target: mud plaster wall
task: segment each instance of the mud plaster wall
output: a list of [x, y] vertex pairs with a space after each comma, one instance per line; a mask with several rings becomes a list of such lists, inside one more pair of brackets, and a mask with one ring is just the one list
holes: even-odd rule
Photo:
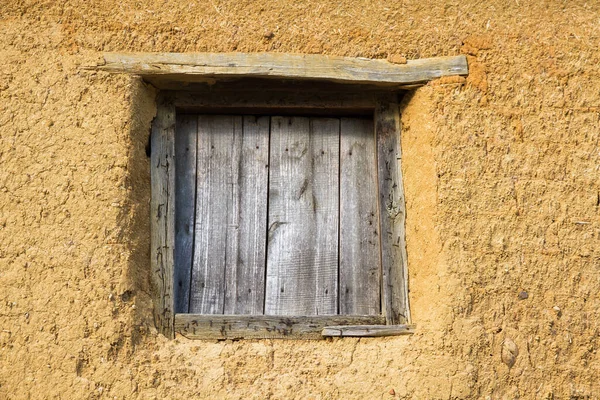
[[[596, 2], [455, 1], [342, 1], [338, 2], [296, 1], [259, 2], [239, 1], [31, 1], [3, 0], [0, 11], [0, 398], [160, 398], [360, 398], [596, 398], [600, 392], [600, 323], [599, 169], [600, 99], [600, 10]], [[83, 71], [78, 67], [97, 59], [100, 51], [267, 51], [317, 53], [384, 58], [393, 53], [415, 58], [467, 53], [471, 71], [468, 80], [444, 79], [417, 90], [403, 102], [403, 141], [412, 314], [419, 330], [411, 337], [303, 342], [271, 341], [209, 342], [165, 339], [153, 329], [148, 271], [148, 163], [144, 149], [154, 109], [154, 90], [131, 78]], [[514, 342], [519, 351], [512, 369], [502, 362], [502, 353]]]

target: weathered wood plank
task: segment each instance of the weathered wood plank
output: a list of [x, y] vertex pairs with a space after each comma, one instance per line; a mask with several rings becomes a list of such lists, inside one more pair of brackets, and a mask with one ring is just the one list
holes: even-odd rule
[[175, 246], [174, 263], [175, 275], [174, 279], [175, 313], [185, 313], [189, 312], [190, 280], [192, 265], [194, 238], [194, 229], [196, 185], [197, 115], [177, 115], [175, 139]]
[[410, 334], [414, 333], [414, 325], [341, 325], [339, 326], [328, 326], [323, 329], [321, 334], [325, 337], [373, 337], [394, 336]]
[[[143, 79], [161, 91], [180, 91], [189, 93], [222, 94], [229, 94], [237, 91], [244, 97], [251, 92], [258, 92], [275, 95], [281, 94], [281, 98], [293, 98], [295, 94], [302, 94], [301, 98], [313, 94], [317, 99], [325, 95], [323, 102], [331, 100], [332, 104], [336, 105], [333, 95], [337, 94], [350, 99], [355, 95], [364, 94], [367, 98], [377, 95], [393, 93], [403, 90], [422, 86], [422, 83], [416, 84], [389, 85], [373, 83], [361, 83], [351, 84], [325, 80], [303, 79], [274, 79], [262, 77], [248, 77], [226, 78], [219, 79], [211, 78], [193, 77], [194, 81], [179, 81], [176, 76], [169, 76], [156, 75]], [[357, 103], [363, 103], [357, 97]], [[344, 105], [340, 110], [346, 110]]]
[[157, 100], [157, 114], [152, 124], [151, 137], [151, 199], [151, 278], [154, 292], [154, 318], [157, 329], [167, 337], [173, 337], [174, 305], [173, 285], [175, 236], [175, 164], [174, 156], [175, 148], [175, 109], [171, 99], [160, 96]]
[[338, 313], [338, 228], [339, 206], [339, 119], [273, 117], [271, 124], [271, 142], [270, 163], [267, 275], [265, 315], [330, 315]]
[[341, 122], [340, 171], [340, 315], [372, 315], [380, 313], [380, 289], [381, 281], [380, 248], [377, 189], [378, 191], [374, 130], [372, 120], [343, 118]]
[[291, 84], [288, 90], [265, 90], [264, 84], [259, 86], [234, 90], [215, 90], [213, 86], [209, 86], [207, 90], [197, 92], [174, 91], [175, 105], [179, 109], [201, 112], [220, 110], [246, 113], [255, 111], [268, 115], [278, 115], [282, 112], [294, 113], [298, 115], [298, 111], [311, 114], [326, 113], [346, 114], [354, 116], [359, 115], [372, 115], [378, 97], [377, 93], [340, 93], [339, 91], [328, 93], [320, 91], [312, 92], [304, 85], [300, 89]]
[[270, 53], [104, 53], [104, 63], [86, 68], [97, 69], [110, 72], [136, 74], [148, 79], [162, 77], [184, 81], [197, 81], [221, 78], [255, 77], [322, 80], [358, 84], [369, 83], [399, 87], [403, 85], [424, 83], [435, 78], [452, 75], [465, 75], [469, 72], [465, 55], [414, 60], [410, 60], [405, 64], [393, 64], [384, 60], [316, 55]]
[[380, 316], [305, 316], [287, 317], [268, 316], [208, 315], [176, 314], [175, 319], [175, 330], [187, 338], [196, 339], [253, 339], [270, 338], [293, 339], [323, 339], [322, 332], [324, 327], [332, 325], [357, 325], [364, 324], [368, 325], [384, 323], [384, 317]]
[[375, 111], [375, 128], [377, 139], [377, 151], [379, 194], [379, 207], [381, 242], [382, 282], [382, 312], [386, 316], [387, 325], [392, 325], [410, 322], [408, 303], [407, 261], [405, 237], [405, 202], [401, 167], [400, 126], [400, 119], [397, 101], [395, 98], [382, 98]]
[[269, 149], [269, 117], [244, 116], [241, 140], [234, 141], [233, 156], [229, 163], [237, 163], [237, 175], [231, 183], [235, 185], [227, 228], [227, 242], [224, 314], [263, 314], [264, 306], [267, 220], [267, 200]]
[[239, 188], [238, 184], [239, 168], [239, 153], [233, 150], [239, 147], [242, 135], [242, 118], [238, 116], [199, 116], [198, 122], [197, 179], [197, 191], [194, 258], [192, 273], [190, 312], [205, 314], [223, 314], [225, 299], [225, 274], [227, 259], [227, 252], [230, 247], [228, 241], [228, 226], [233, 211], [233, 200], [238, 198]]

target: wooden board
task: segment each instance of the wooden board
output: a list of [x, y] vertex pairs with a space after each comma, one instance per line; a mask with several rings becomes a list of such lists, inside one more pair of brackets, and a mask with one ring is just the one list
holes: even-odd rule
[[380, 313], [380, 289], [381, 279], [379, 226], [377, 196], [378, 189], [375, 150], [375, 138], [372, 120], [343, 118], [341, 122], [340, 175], [340, 315], [375, 315]]
[[194, 229], [196, 185], [197, 115], [177, 115], [177, 119], [175, 139], [175, 227], [174, 283], [175, 313], [189, 313], [190, 279], [191, 274], [194, 240]]
[[200, 92], [172, 91], [175, 101], [175, 105], [179, 109], [201, 113], [233, 113], [263, 115], [308, 115], [315, 116], [320, 114], [330, 115], [334, 112], [336, 116], [347, 115], [354, 117], [363, 115], [372, 116], [378, 94], [364, 91], [357, 93], [340, 93], [339, 89], [341, 85], [336, 85], [339, 91], [329, 92], [323, 92], [320, 85], [316, 93], [314, 85], [291, 85], [286, 89], [268, 90], [260, 82], [250, 82], [242, 89], [236, 89], [231, 83], [221, 90], [216, 89], [215, 86], [225, 86], [217, 84], [208, 86]]
[[269, 119], [237, 116], [199, 116], [198, 121], [198, 149], [197, 196], [194, 257], [190, 311], [205, 314], [237, 313], [242, 314], [262, 314], [264, 301], [264, 284], [266, 233]]
[[357, 84], [368, 83], [398, 87], [420, 84], [439, 77], [453, 75], [465, 75], [469, 72], [465, 55], [425, 59], [410, 60], [405, 64], [390, 63], [384, 60], [316, 55], [270, 53], [104, 53], [104, 62], [87, 68], [119, 73], [127, 73], [139, 75], [160, 87], [161, 79], [185, 81], [202, 81], [229, 78], [250, 77], [321, 80]]
[[373, 337], [394, 336], [410, 334], [414, 334], [414, 326], [410, 325], [341, 325], [339, 326], [327, 326], [322, 331], [322, 336], [327, 337]]
[[271, 134], [269, 193], [268, 244], [265, 315], [332, 315], [338, 313], [338, 276], [339, 148], [339, 120], [322, 118], [272, 117]]
[[244, 116], [241, 142], [236, 142], [233, 158], [228, 163], [238, 163], [237, 176], [233, 176], [234, 194], [227, 229], [227, 245], [225, 283], [225, 297], [224, 314], [263, 314], [264, 306], [267, 220], [267, 202], [269, 147], [269, 117]]
[[364, 324], [368, 325], [384, 323], [384, 318], [380, 316], [307, 316], [286, 317], [264, 316], [216, 315], [212, 316], [187, 314], [176, 314], [175, 319], [175, 328], [177, 332], [190, 339], [252, 339], [271, 338], [294, 339], [322, 339], [322, 331], [324, 327], [331, 325], [357, 325]]
[[154, 318], [157, 329], [167, 337], [173, 337], [174, 305], [173, 287], [175, 234], [175, 193], [173, 189], [175, 185], [175, 162], [174, 158], [175, 146], [175, 109], [170, 99], [161, 96], [157, 100], [157, 114], [152, 124], [151, 139], [151, 156], [150, 160], [151, 188], [152, 195], [150, 208], [151, 216], [151, 281], [155, 294], [154, 299]]
[[205, 314], [223, 314], [225, 299], [225, 274], [229, 244], [227, 239], [228, 225], [233, 211], [233, 199], [237, 197], [238, 189], [239, 160], [234, 158], [240, 154], [235, 150], [241, 145], [242, 129], [242, 118], [238, 116], [199, 116], [198, 121], [197, 186], [195, 237], [190, 306], [190, 312]]
[[378, 176], [379, 190], [379, 206], [381, 241], [382, 283], [382, 311], [386, 317], [387, 325], [393, 325], [411, 322], [408, 305], [407, 266], [407, 259], [405, 237], [405, 202], [401, 167], [400, 126], [400, 119], [398, 105], [395, 98], [383, 98], [376, 109], [375, 114], [375, 129], [377, 137]]

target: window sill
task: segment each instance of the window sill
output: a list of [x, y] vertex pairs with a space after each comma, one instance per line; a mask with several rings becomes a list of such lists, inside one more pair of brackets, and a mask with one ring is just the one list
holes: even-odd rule
[[297, 316], [293, 317], [279, 316], [249, 315], [210, 315], [188, 314], [175, 314], [175, 331], [187, 338], [194, 339], [222, 340], [227, 339], [322, 339], [326, 337], [369, 337], [392, 336], [414, 333], [414, 325], [385, 325], [385, 316], [334, 315], [314, 316]]

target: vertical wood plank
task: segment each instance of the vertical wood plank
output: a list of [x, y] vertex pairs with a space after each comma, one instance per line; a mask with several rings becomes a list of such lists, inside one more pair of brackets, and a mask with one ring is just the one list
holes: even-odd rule
[[197, 187], [195, 237], [190, 306], [190, 312], [204, 314], [224, 314], [226, 257], [228, 246], [227, 235], [233, 199], [237, 197], [238, 186], [237, 181], [239, 162], [239, 151], [235, 151], [242, 136], [242, 120], [240, 116], [206, 116], [198, 117]]
[[196, 183], [197, 121], [197, 115], [177, 115], [177, 120], [175, 138], [175, 236], [175, 252], [174, 259], [175, 279], [174, 283], [175, 313], [189, 313], [190, 280], [193, 254]]
[[380, 313], [380, 292], [381, 278], [379, 225], [377, 189], [378, 191], [374, 130], [372, 120], [343, 118], [341, 122], [340, 167], [340, 315], [375, 315]]
[[405, 237], [405, 203], [401, 168], [400, 125], [400, 117], [396, 98], [382, 98], [375, 108], [375, 129], [377, 137], [378, 176], [379, 188], [379, 206], [381, 241], [382, 283], [382, 310], [388, 324], [395, 324], [410, 323], [410, 317], [408, 305], [407, 259]]
[[232, 191], [235, 195], [232, 199], [232, 206], [228, 216], [229, 220], [227, 228], [227, 243], [224, 314], [263, 314], [264, 305], [267, 219], [267, 204], [269, 141], [269, 117], [244, 116], [241, 140], [234, 141], [235, 148], [231, 162], [237, 162], [237, 176], [232, 176], [235, 187]]
[[269, 220], [265, 315], [330, 315], [338, 313], [338, 229], [339, 207], [339, 119], [273, 117], [271, 121], [271, 137], [269, 195]]
[[174, 305], [173, 286], [175, 235], [175, 163], [174, 159], [175, 145], [175, 108], [170, 98], [162, 96], [157, 99], [157, 114], [152, 124], [151, 137], [151, 220], [151, 281], [155, 292], [154, 301], [154, 318], [158, 331], [170, 338], [174, 338]]

